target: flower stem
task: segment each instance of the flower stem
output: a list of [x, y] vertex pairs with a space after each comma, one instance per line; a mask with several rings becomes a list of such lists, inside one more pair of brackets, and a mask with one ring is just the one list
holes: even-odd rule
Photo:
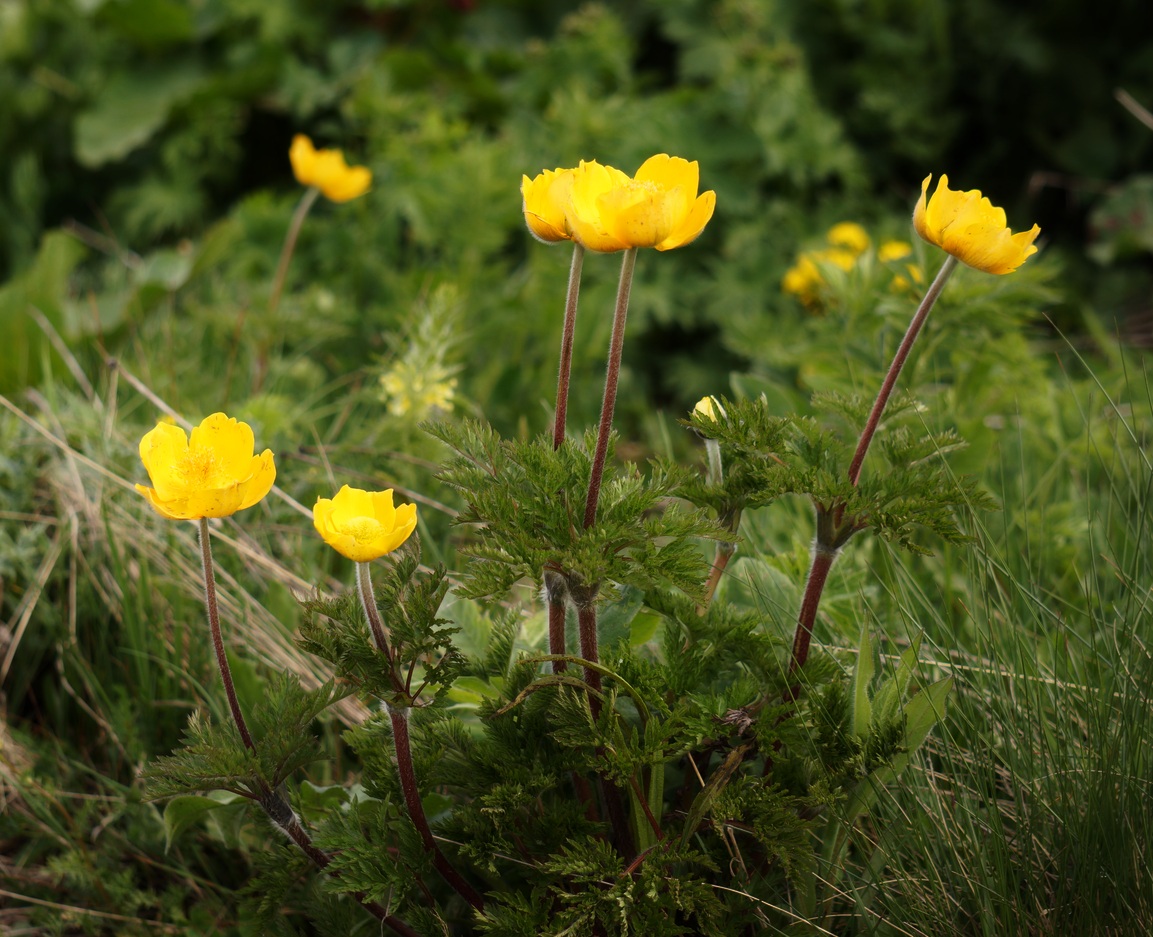
[[427, 820], [421, 800], [414, 768], [408, 724], [409, 712], [408, 707], [394, 707], [386, 703], [392, 726], [399, 778], [408, 813], [421, 838], [425, 851], [432, 856], [434, 866], [449, 885], [477, 911], [484, 911], [484, 898], [469, 884], [451, 864], [437, 845]]
[[863, 461], [882, 416], [885, 407], [912, 347], [933, 306], [958, 262], [956, 258], [949, 254], [926, 293], [912, 320], [888, 370], [860, 438], [849, 469], [849, 481], [855, 486], [858, 481]]
[[[818, 537], [797, 623], [789, 668], [790, 676], [803, 666], [807, 659], [816, 617], [824, 587], [840, 546], [847, 537], [842, 525], [844, 506], [843, 502], [830, 512], [818, 506]], [[929, 314], [957, 263], [956, 258], [950, 255], [946, 259], [922, 300], [890, 365], [861, 435], [849, 468], [849, 480], [854, 487], [858, 483], [863, 462], [904, 364]], [[787, 693], [795, 701], [800, 687], [793, 685]], [[822, 533], [822, 527], [831, 522], [832, 530]]]
[[[581, 652], [581, 657], [592, 663], [599, 663], [599, 656], [597, 626], [597, 616], [595, 604], [578, 605], [578, 621]], [[601, 705], [598, 695], [602, 688], [602, 680], [599, 671], [586, 667], [584, 671], [585, 681], [591, 691], [588, 695], [590, 707], [594, 721], [599, 718]]]
[[392, 654], [388, 641], [388, 634], [382, 621], [376, 606], [371, 577], [370, 565], [366, 562], [357, 562], [356, 567], [358, 591], [363, 611], [371, 630], [376, 647], [385, 657], [391, 667], [392, 661]]
[[218, 666], [233, 719], [245, 747], [250, 751], [255, 752], [255, 745], [240, 708], [222, 638], [210, 541], [208, 518], [200, 518], [198, 526], [203, 575], [205, 586], [205, 600], [210, 631]]
[[638, 248], [630, 248], [624, 251], [615, 309], [603, 401], [597, 440], [591, 472], [584, 519], [584, 528], [589, 528], [595, 523], [600, 491], [615, 408], [620, 367], [622, 357], [629, 298]]
[[261, 340], [258, 352], [257, 370], [253, 385], [253, 393], [259, 392], [267, 372], [270, 346], [272, 342], [272, 336], [277, 334], [273, 326], [290, 264], [301, 228], [308, 213], [320, 194], [320, 190], [312, 185], [305, 191], [292, 217], [281, 252], [274, 278], [267, 309], [266, 335]]
[[310, 186], [303, 195], [292, 217], [278, 263], [268, 304], [268, 315], [271, 320], [276, 314], [290, 263], [301, 228], [308, 213], [320, 194], [320, 190], [314, 186]]
[[[788, 672], [790, 677], [804, 665], [807, 659], [816, 617], [824, 587], [837, 553], [816, 543], [798, 620]], [[792, 687], [789, 692], [792, 699], [796, 699], [799, 692], [799, 687]]]
[[572, 357], [580, 284], [585, 248], [580, 243], [573, 241], [573, 252], [567, 291], [558, 376], [558, 383], [553, 435], [554, 449], [559, 449], [565, 437]]
[[709, 577], [705, 585], [705, 591], [703, 601], [697, 610], [699, 615], [704, 615], [714, 595], [718, 585], [736, 548], [736, 543], [723, 541], [717, 544]]

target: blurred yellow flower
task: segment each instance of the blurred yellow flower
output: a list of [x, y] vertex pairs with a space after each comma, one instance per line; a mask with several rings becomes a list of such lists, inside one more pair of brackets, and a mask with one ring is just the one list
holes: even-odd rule
[[316, 150], [310, 138], [298, 133], [294, 138], [289, 153], [291, 162], [296, 179], [303, 185], [316, 187], [326, 197], [335, 202], [345, 202], [363, 195], [370, 187], [372, 178], [371, 171], [366, 167], [360, 166], [348, 167], [341, 150], [325, 149]]
[[451, 371], [442, 365], [426, 362], [418, 363], [401, 360], [380, 378], [381, 389], [386, 399], [389, 412], [395, 416], [410, 416], [417, 422], [451, 410], [457, 386], [457, 379], [451, 376]]
[[196, 520], [208, 517], [224, 517], [252, 506], [264, 498], [272, 487], [276, 474], [272, 451], [267, 449], [260, 455], [254, 455], [254, 436], [250, 426], [218, 412], [206, 417], [188, 436], [183, 429], [168, 422], [161, 422], [142, 438], [138, 451], [153, 485], [152, 489], [138, 484], [136, 488], [163, 517], [176, 520]]
[[569, 204], [574, 170], [559, 168], [553, 171], [545, 170], [530, 181], [528, 175], [522, 175], [522, 210], [531, 233], [542, 242], [555, 242], [572, 239], [565, 214]]
[[662, 251], [681, 247], [696, 239], [711, 218], [715, 207], [715, 191], [706, 191], [698, 196], [699, 167], [697, 162], [659, 154], [645, 160], [633, 178], [612, 167], [585, 161], [574, 171], [566, 219], [571, 236], [590, 251], [611, 252], [640, 247], [653, 247]]
[[378, 492], [370, 492], [344, 485], [334, 497], [317, 499], [314, 509], [314, 526], [326, 543], [342, 555], [356, 562], [368, 562], [395, 550], [405, 542], [414, 530], [417, 522], [415, 504], [401, 504], [394, 507], [392, 489]]
[[953, 191], [948, 188], [948, 176], [942, 175], [932, 196], [927, 195], [931, 174], [923, 180], [922, 193], [914, 211], [913, 220], [914, 227], [921, 238], [943, 249], [965, 264], [987, 273], [1004, 274], [1012, 272], [1038, 250], [1033, 243], [1041, 230], [1036, 224], [1028, 231], [1013, 234], [1008, 227], [1004, 210], [992, 204], [979, 190]]
[[879, 248], [877, 256], [881, 262], [886, 263], [904, 259], [912, 254], [912, 247], [909, 243], [904, 241], [890, 240], [882, 243]]
[[845, 248], [853, 253], [858, 255], [867, 250], [871, 242], [866, 230], [859, 224], [854, 222], [841, 222], [830, 228], [826, 236], [827, 243], [835, 247]]

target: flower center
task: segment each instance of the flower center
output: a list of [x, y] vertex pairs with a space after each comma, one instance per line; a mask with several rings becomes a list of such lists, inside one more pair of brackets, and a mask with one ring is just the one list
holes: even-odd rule
[[373, 517], [363, 516], [357, 516], [349, 520], [344, 526], [343, 532], [350, 536], [358, 543], [370, 543], [377, 539], [383, 532], [383, 525]]
[[200, 448], [190, 448], [176, 466], [176, 472], [189, 488], [201, 488], [210, 487], [210, 483], [215, 479], [219, 471], [219, 464], [212, 450]]

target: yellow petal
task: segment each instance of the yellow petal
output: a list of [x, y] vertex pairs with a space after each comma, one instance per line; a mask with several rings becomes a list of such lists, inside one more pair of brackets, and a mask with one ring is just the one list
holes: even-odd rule
[[554, 171], [546, 170], [531, 180], [526, 176], [522, 176], [522, 210], [531, 233], [543, 242], [556, 242], [570, 239], [566, 216], [571, 191], [573, 169], [558, 169]]
[[250, 473], [248, 478], [242, 485], [242, 491], [238, 510], [242, 510], [252, 506], [260, 501], [268, 494], [275, 482], [276, 472], [273, 453], [267, 448], [258, 456], [253, 456], [249, 464]]
[[675, 214], [674, 229], [682, 224], [693, 208], [699, 185], [699, 164], [695, 161], [691, 162], [679, 157], [671, 157], [666, 154], [657, 154], [644, 162], [635, 175], [637, 182], [651, 182], [669, 191], [679, 190], [678, 202], [673, 209]]
[[699, 236], [711, 218], [714, 212], [716, 196], [714, 191], [710, 190], [697, 197], [689, 212], [674, 229], [667, 239], [656, 245], [656, 250], [663, 251], [674, 249], [689, 244]]
[[316, 151], [310, 138], [302, 134], [296, 134], [293, 139], [289, 154], [295, 177], [303, 185], [310, 186], [314, 185], [314, 168], [316, 160]]

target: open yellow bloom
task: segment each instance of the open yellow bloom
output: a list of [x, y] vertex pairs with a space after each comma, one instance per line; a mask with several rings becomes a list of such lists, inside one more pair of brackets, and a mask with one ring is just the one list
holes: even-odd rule
[[922, 193], [913, 214], [914, 228], [924, 240], [943, 249], [965, 264], [987, 273], [1004, 274], [1012, 272], [1038, 250], [1033, 243], [1041, 230], [1036, 224], [1028, 231], [1013, 234], [1008, 227], [1004, 210], [992, 204], [979, 190], [953, 191], [948, 188], [948, 176], [942, 175], [932, 196], [927, 196], [931, 174], [923, 180]]
[[342, 151], [332, 149], [317, 149], [306, 135], [298, 134], [294, 137], [289, 154], [296, 179], [303, 185], [317, 187], [325, 197], [335, 202], [345, 202], [363, 195], [370, 188], [372, 176], [368, 167], [358, 166], [350, 167], [346, 164]]
[[368, 562], [395, 550], [405, 542], [414, 530], [417, 522], [415, 504], [403, 504], [393, 507], [393, 489], [377, 492], [369, 492], [344, 485], [332, 499], [319, 498], [314, 506], [314, 526], [327, 544], [347, 558], [357, 562]]
[[697, 238], [712, 216], [715, 206], [715, 192], [709, 191], [698, 195], [699, 167], [697, 162], [660, 153], [645, 161], [632, 178], [620, 170], [594, 162], [582, 162], [573, 175], [566, 218], [570, 235], [590, 251], [613, 252], [636, 247], [653, 247], [662, 251], [684, 246]]
[[183, 429], [170, 423], [161, 422], [141, 439], [139, 448], [140, 456], [154, 487], [134, 486], [163, 517], [176, 520], [196, 520], [209, 517], [224, 517], [252, 506], [264, 498], [274, 484], [276, 472], [271, 449], [254, 456], [254, 436], [250, 426], [218, 412], [207, 417], [188, 436]]
[[553, 171], [545, 170], [532, 179], [523, 174], [521, 188], [523, 200], [522, 208], [530, 233], [543, 242], [556, 242], [572, 239], [566, 218], [566, 213], [569, 203], [574, 170], [559, 168]]

